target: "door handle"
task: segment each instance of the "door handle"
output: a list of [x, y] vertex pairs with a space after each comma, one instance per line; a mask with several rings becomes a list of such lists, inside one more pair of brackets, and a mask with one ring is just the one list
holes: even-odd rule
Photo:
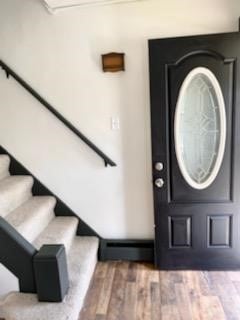
[[161, 178], [159, 178], [155, 180], [155, 186], [158, 188], [162, 188], [164, 184], [164, 180]]
[[162, 171], [164, 166], [163, 167], [163, 163], [161, 162], [156, 162], [155, 165], [155, 169], [158, 171]]

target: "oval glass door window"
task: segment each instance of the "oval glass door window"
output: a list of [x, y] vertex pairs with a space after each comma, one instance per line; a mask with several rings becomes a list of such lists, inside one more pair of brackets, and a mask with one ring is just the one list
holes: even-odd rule
[[182, 174], [187, 183], [192, 187], [196, 189], [203, 189], [208, 187], [215, 179], [220, 169], [225, 149], [226, 131], [226, 119], [224, 99], [220, 85], [214, 74], [208, 69], [203, 67], [199, 67], [192, 70], [187, 76], [182, 84], [177, 102], [174, 125], [175, 147], [178, 163]]

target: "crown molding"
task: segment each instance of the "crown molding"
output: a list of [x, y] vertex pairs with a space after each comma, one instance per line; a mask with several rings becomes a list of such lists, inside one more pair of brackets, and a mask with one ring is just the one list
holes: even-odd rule
[[72, 9], [81, 7], [85, 7], [105, 5], [110, 5], [126, 3], [143, 1], [145, 0], [41, 0], [44, 5], [49, 12], [49, 13], [53, 14], [67, 9]]

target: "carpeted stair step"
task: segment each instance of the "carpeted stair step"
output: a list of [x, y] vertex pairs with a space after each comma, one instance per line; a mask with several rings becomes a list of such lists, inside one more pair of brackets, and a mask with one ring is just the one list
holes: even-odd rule
[[64, 244], [67, 252], [67, 261], [69, 274], [70, 286], [68, 293], [62, 303], [47, 303], [39, 302], [36, 294], [25, 294], [17, 292], [7, 293], [0, 297], [0, 319], [11, 320], [78, 320], [80, 310], [81, 310], [97, 261], [97, 257], [99, 241], [96, 237], [82, 237], [76, 236], [79, 219], [71, 216], [55, 216], [54, 210], [56, 203], [56, 199], [51, 196], [32, 196], [33, 177], [29, 176], [10, 176], [9, 170], [10, 158], [6, 155], [0, 155], [0, 216], [4, 217], [18, 232], [30, 242], [39, 250], [44, 244]]
[[8, 213], [12, 211], [29, 199], [32, 195], [31, 191], [33, 184], [33, 178], [30, 176], [9, 176], [4, 179], [0, 180], [0, 216], [5, 217]]
[[94, 271], [97, 260], [98, 243], [98, 239], [94, 237], [76, 237], [69, 252], [68, 259], [69, 270], [70, 288], [67, 295], [62, 303], [39, 303], [36, 295], [32, 294], [14, 293], [9, 294], [4, 300], [0, 301], [0, 318], [4, 318], [7, 320], [78, 320], [79, 312], [81, 308]]
[[36, 248], [39, 249], [42, 245], [47, 244], [64, 244], [67, 252], [68, 252], [70, 248], [73, 241], [73, 239], [76, 235], [78, 223], [78, 219], [74, 217], [55, 217], [46, 228], [33, 243]]
[[18, 230], [18, 232], [30, 242], [33, 242], [55, 217], [54, 208], [56, 204], [56, 199], [51, 196], [34, 196], [24, 203], [19, 207], [13, 211], [8, 214], [5, 218], [10, 224]]
[[9, 170], [10, 160], [9, 156], [5, 155], [0, 155], [0, 180], [6, 178], [8, 175], [9, 177]]

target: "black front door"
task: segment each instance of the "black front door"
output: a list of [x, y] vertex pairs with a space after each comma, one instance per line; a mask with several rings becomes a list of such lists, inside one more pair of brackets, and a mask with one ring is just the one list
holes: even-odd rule
[[162, 39], [149, 41], [150, 66], [153, 179], [155, 211], [155, 225], [156, 263], [158, 267], [165, 269], [182, 269], [186, 268], [201, 269], [229, 269], [240, 268], [240, 129], [240, 81], [239, 77], [240, 73], [240, 33], [234, 33]]

